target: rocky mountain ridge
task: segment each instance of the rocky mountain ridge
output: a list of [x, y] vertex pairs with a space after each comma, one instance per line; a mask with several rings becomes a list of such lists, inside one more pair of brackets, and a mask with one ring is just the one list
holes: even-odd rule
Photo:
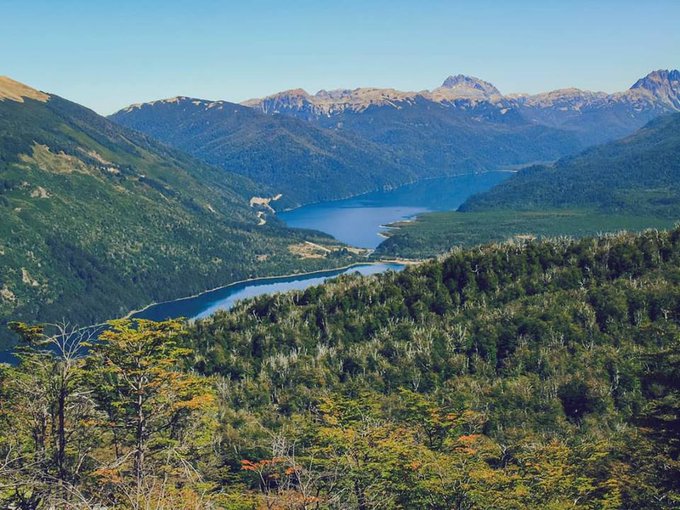
[[[638, 80], [626, 91], [612, 93], [587, 91], [576, 88], [567, 88], [536, 94], [512, 94], [504, 95], [492, 84], [478, 78], [461, 75], [449, 76], [440, 87], [431, 90], [417, 91], [401, 91], [389, 88], [367, 88], [323, 90], [311, 95], [302, 89], [283, 91], [263, 98], [247, 100], [243, 104], [269, 114], [284, 114], [312, 120], [337, 116], [344, 113], [361, 113], [373, 107], [406, 108], [419, 102], [432, 103], [458, 109], [483, 108], [495, 108], [504, 113], [513, 108], [531, 121], [555, 127], [577, 128], [573, 116], [585, 116], [584, 122], [596, 121], [605, 114], [614, 116], [611, 137], [606, 135], [605, 139], [628, 134], [656, 116], [667, 112], [680, 111], [680, 70], [657, 70]], [[622, 117], [632, 117], [631, 129], [617, 129]]]

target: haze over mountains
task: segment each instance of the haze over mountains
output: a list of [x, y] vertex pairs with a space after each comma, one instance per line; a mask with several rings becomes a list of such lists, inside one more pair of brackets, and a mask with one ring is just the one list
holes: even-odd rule
[[429, 91], [405, 92], [392, 89], [365, 88], [320, 91], [312, 95], [300, 89], [286, 91], [238, 105], [224, 101], [210, 101], [183, 97], [130, 106], [110, 116], [115, 122], [141, 131], [207, 162], [250, 177], [284, 196], [278, 207], [287, 207], [360, 193], [430, 177], [492, 170], [554, 160], [590, 146], [630, 134], [653, 118], [680, 109], [680, 73], [676, 71], [656, 71], [637, 81], [628, 91], [612, 94], [565, 89], [534, 95], [504, 95], [493, 85], [477, 78], [460, 75], [448, 77], [441, 86]]

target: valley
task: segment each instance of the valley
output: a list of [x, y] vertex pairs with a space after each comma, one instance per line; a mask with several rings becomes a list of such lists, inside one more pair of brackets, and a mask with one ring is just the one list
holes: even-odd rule
[[[190, 295], [243, 279], [338, 267], [364, 260], [369, 250], [375, 250], [373, 258], [427, 257], [447, 251], [452, 246], [507, 239], [516, 235], [581, 235], [628, 228], [670, 226], [676, 213], [667, 206], [674, 203], [672, 173], [668, 191], [645, 192], [646, 209], [637, 208], [633, 219], [624, 205], [595, 214], [589, 196], [571, 206], [574, 215], [557, 214], [558, 221], [532, 225], [526, 213], [511, 225], [497, 219], [517, 216], [494, 197], [482, 215], [470, 216], [452, 211], [479, 208], [485, 192], [510, 174], [493, 170], [515, 167], [522, 170], [505, 185], [489, 190], [490, 197], [548, 166], [521, 167], [577, 150], [583, 143], [565, 142], [576, 133], [571, 127], [557, 134], [556, 116], [565, 115], [564, 94], [529, 99], [504, 96], [489, 83], [461, 75], [448, 78], [440, 88], [426, 94], [397, 93], [375, 89], [322, 94], [323, 108], [300, 92], [297, 102], [248, 101], [245, 105], [183, 97], [128, 107], [110, 118], [147, 135], [121, 127], [80, 106], [6, 78], [2, 82], [2, 181], [0, 204], [8, 214], [2, 224], [1, 319], [55, 320], [67, 312], [77, 322], [96, 323], [154, 302]], [[614, 105], [634, 105], [638, 114], [628, 117], [626, 131], [633, 131], [643, 119], [676, 109], [677, 73], [657, 71], [638, 81], [630, 92], [609, 97], [594, 95], [600, 117], [586, 117], [601, 126], [610, 121], [601, 113]], [[598, 169], [617, 145], [591, 150], [589, 168]], [[523, 109], [528, 105], [553, 114], [550, 122], [527, 117]], [[424, 218], [396, 230], [386, 227], [437, 210], [434, 222]], [[641, 190], [607, 199], [612, 203], [637, 203]], [[671, 146], [654, 146], [653, 135], [639, 135], [640, 145], [660, 153]], [[673, 128], [660, 120], [648, 133]], [[589, 174], [590, 182], [577, 185], [582, 190], [592, 187], [598, 176]], [[547, 211], [556, 206], [554, 202], [529, 207]], [[537, 201], [517, 195], [525, 208]], [[581, 164], [566, 157], [557, 166]], [[657, 177], [650, 177], [639, 185], [655, 184]], [[149, 134], [174, 147], [154, 141]]]
[[[274, 220], [261, 225], [255, 208], [247, 202], [251, 197], [264, 195], [262, 186], [240, 175], [218, 170], [141, 134], [122, 128], [85, 108], [57, 96], [39, 92], [6, 77], [0, 81], [0, 325], [12, 320], [55, 321], [65, 317], [80, 324], [93, 324], [114, 318], [154, 301], [173, 299], [250, 277], [332, 268], [360, 261], [360, 257], [348, 251], [333, 250], [330, 255], [310, 260], [291, 253], [289, 246], [308, 241], [335, 247], [338, 243], [326, 235], [289, 229]], [[13, 338], [4, 327], [0, 337], [0, 346], [13, 343]]]
[[256, 2], [45, 2], [29, 0], [3, 3], [3, 60], [0, 81], [0, 510], [677, 510], [680, 506], [680, 73], [678, 66], [680, 3], [672, 1], [533, 2], [431, 1]]

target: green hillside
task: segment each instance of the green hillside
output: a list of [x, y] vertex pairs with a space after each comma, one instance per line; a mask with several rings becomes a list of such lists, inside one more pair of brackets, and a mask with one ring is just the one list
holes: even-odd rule
[[506, 240], [516, 236], [528, 237], [581, 236], [623, 230], [637, 231], [646, 228], [670, 228], [680, 220], [680, 113], [654, 119], [633, 135], [618, 141], [595, 147], [575, 156], [562, 159], [552, 166], [535, 166], [525, 169], [486, 192], [471, 197], [456, 211], [422, 215], [413, 222], [397, 224], [388, 237], [376, 250], [376, 255], [420, 258], [444, 253], [454, 246], [470, 246], [481, 243]]
[[[150, 302], [179, 297], [254, 275], [280, 274], [304, 268], [339, 265], [338, 261], [302, 260], [289, 253], [288, 245], [299, 241], [303, 236], [269, 220], [264, 226], [246, 200], [262, 190], [246, 178], [210, 167], [144, 136], [117, 125], [74, 103], [29, 89], [4, 77], [0, 83], [0, 288], [0, 320], [54, 320], [65, 317], [82, 324], [108, 319]], [[10, 95], [17, 90], [32, 97]]]
[[460, 211], [478, 211], [496, 209], [528, 210], [558, 208], [592, 208], [609, 213], [629, 213], [653, 215], [666, 218], [680, 218], [680, 114], [673, 114], [655, 119], [634, 134], [621, 140], [593, 148], [573, 157], [564, 158], [551, 167], [539, 166], [520, 171], [517, 175], [485, 193], [472, 197], [461, 207]]
[[376, 277], [346, 276], [318, 287], [280, 295], [257, 297], [195, 324], [116, 322], [88, 352], [40, 354], [40, 344], [64, 342], [61, 336], [19, 325], [25, 344], [18, 367], [0, 366], [0, 506], [66, 508], [81, 500], [100, 507], [131, 508], [390, 510], [519, 510], [671, 510], [680, 502], [680, 230], [554, 242], [523, 242], [456, 251], [444, 259]]
[[282, 195], [281, 199], [272, 205], [281, 208], [343, 197], [409, 182], [417, 177], [417, 171], [404, 165], [387, 149], [351, 134], [321, 129], [301, 120], [281, 115], [269, 116], [247, 107], [223, 101], [210, 101], [182, 97], [132, 106], [113, 114], [110, 119], [124, 126], [138, 130], [220, 168], [244, 175]]

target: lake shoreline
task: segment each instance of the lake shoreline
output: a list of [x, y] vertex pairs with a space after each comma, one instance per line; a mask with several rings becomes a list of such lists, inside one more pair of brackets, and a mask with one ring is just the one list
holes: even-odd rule
[[175, 303], [182, 301], [196, 298], [206, 294], [229, 288], [229, 287], [261, 281], [281, 279], [287, 278], [311, 276], [324, 273], [332, 273], [347, 270], [359, 266], [386, 264], [415, 265], [421, 262], [412, 260], [403, 261], [393, 258], [389, 259], [369, 260], [354, 263], [338, 267], [305, 272], [292, 273], [280, 275], [255, 277], [236, 281], [210, 289], [205, 290], [194, 294], [175, 299], [149, 303], [142, 308], [130, 311], [120, 319], [130, 319], [154, 306]]
[[[159, 305], [170, 304], [197, 298], [205, 294], [245, 284], [280, 280], [288, 278], [303, 277], [312, 277], [315, 275], [329, 274], [327, 278], [333, 278], [341, 275], [346, 271], [354, 267], [359, 267], [374, 266], [384, 264], [392, 264], [401, 266], [404, 268], [423, 262], [423, 260], [413, 260], [407, 259], [403, 260], [393, 257], [383, 259], [367, 260], [333, 268], [271, 276], [267, 276], [257, 277], [236, 281], [191, 295], [171, 300], [150, 303], [138, 310], [129, 311], [126, 315], [110, 320], [135, 319], [134, 315], [142, 313], [152, 307]], [[0, 350], [0, 364], [6, 363], [14, 366], [18, 361], [14, 354], [16, 348], [12, 348], [7, 350]], [[108, 321], [81, 327], [75, 331], [96, 330], [102, 330], [106, 328], [109, 321]], [[186, 318], [190, 321], [197, 320], [193, 318]], [[375, 274], [381, 274], [385, 271], [383, 271]], [[339, 273], [333, 276], [332, 273]]]
[[447, 177], [435, 177], [424, 179], [391, 189], [359, 194], [351, 198], [320, 202], [277, 213], [277, 217], [289, 227], [312, 230], [327, 234], [342, 243], [375, 251], [379, 249], [381, 244], [393, 234], [395, 225], [401, 222], [415, 222], [423, 215], [433, 212], [455, 210], [471, 196], [489, 189], [511, 176], [514, 172], [507, 169], [464, 174]]

